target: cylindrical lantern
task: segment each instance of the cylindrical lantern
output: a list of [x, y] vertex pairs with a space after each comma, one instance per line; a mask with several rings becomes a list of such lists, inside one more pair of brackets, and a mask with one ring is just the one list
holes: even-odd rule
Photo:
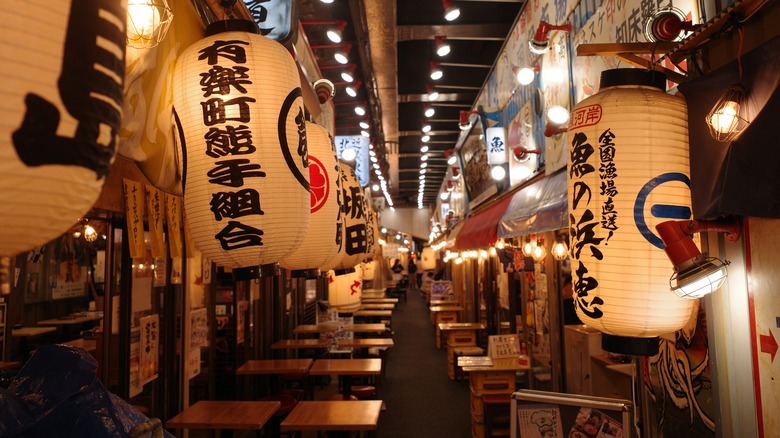
[[428, 246], [422, 249], [421, 258], [422, 269], [426, 271], [431, 270], [435, 270], [436, 266], [436, 259], [434, 250]]
[[362, 263], [363, 281], [370, 281], [374, 280], [377, 267], [377, 260], [370, 260]]
[[209, 36], [188, 47], [178, 59], [174, 74], [174, 108], [180, 135], [179, 163], [183, 182], [185, 212], [194, 242], [203, 255], [222, 266], [237, 268], [276, 263], [298, 249], [307, 232], [310, 213], [309, 177], [306, 131], [298, 70], [288, 51], [279, 43], [251, 32], [257, 27], [251, 22], [236, 20], [211, 23], [206, 30]]
[[378, 223], [376, 217], [377, 215], [370, 203], [367, 197], [364, 197], [365, 201], [366, 225], [366, 240], [367, 240], [365, 257], [371, 257], [379, 250], [378, 235]]
[[12, 256], [48, 242], [66, 231], [93, 206], [101, 191], [115, 154], [117, 133], [120, 128], [123, 80], [125, 67], [125, 43], [126, 1], [74, 1], [47, 3], [25, 2], [3, 2], [0, 6], [0, 62], [3, 66], [0, 83], [0, 173], [2, 177], [0, 192], [0, 256]]
[[353, 169], [347, 165], [340, 165], [341, 176], [343, 208], [342, 212], [344, 220], [343, 256], [338, 264], [334, 269], [338, 271], [349, 269], [359, 264], [366, 257], [367, 245], [367, 231], [366, 217], [368, 205]]
[[340, 275], [335, 275], [334, 271], [329, 271], [328, 284], [328, 301], [330, 306], [340, 314], [350, 314], [360, 309], [363, 283], [362, 272], [361, 266], [357, 264], [353, 272], [347, 273]]
[[503, 127], [494, 126], [486, 129], [485, 140], [486, 138], [488, 164], [491, 166], [500, 165], [507, 163], [508, 159], [506, 139], [506, 133]]
[[338, 254], [340, 247], [342, 221], [340, 187], [338, 183], [340, 176], [340, 169], [332, 139], [327, 130], [315, 124], [306, 122], [306, 132], [309, 157], [311, 222], [303, 242], [299, 248], [280, 262], [280, 266], [293, 272], [295, 276], [303, 271], [308, 271], [310, 277], [318, 275], [318, 270]]
[[665, 93], [665, 77], [658, 72], [641, 69], [619, 69], [602, 72], [600, 92], [579, 103], [573, 111], [569, 132], [568, 193], [570, 217], [570, 250], [572, 261], [573, 285], [577, 314], [584, 323], [603, 332], [603, 348], [608, 351], [637, 355], [652, 355], [658, 348], [658, 336], [679, 330], [690, 317], [694, 302], [680, 298], [669, 290], [669, 267], [661, 239], [654, 232], [656, 223], [671, 219], [690, 218], [689, 158], [687, 120], [685, 99]]

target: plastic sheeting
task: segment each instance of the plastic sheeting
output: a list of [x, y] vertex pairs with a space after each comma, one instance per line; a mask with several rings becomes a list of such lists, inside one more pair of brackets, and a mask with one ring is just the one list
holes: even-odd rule
[[[7, 390], [0, 389], [0, 437], [126, 437], [131, 429], [138, 424], [146, 422], [148, 418], [135, 410], [125, 401], [108, 391], [96, 377], [97, 361], [82, 349], [60, 345], [42, 345], [15, 377]], [[166, 437], [173, 436], [166, 433]]]
[[498, 238], [506, 238], [531, 234], [550, 230], [567, 229], [569, 225], [568, 219], [567, 177], [565, 170], [549, 176], [521, 189], [515, 193], [498, 224]]

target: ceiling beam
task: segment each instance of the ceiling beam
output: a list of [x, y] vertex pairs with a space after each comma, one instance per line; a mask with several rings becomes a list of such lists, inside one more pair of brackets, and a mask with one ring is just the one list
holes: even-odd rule
[[461, 39], [491, 41], [504, 41], [510, 30], [512, 25], [511, 23], [495, 23], [493, 24], [471, 24], [449, 25], [410, 25], [397, 27], [397, 41], [432, 40], [437, 36], [444, 36], [448, 39], [454, 40]]

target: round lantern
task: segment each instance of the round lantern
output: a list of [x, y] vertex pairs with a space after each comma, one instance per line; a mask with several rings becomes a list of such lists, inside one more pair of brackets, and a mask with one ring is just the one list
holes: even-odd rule
[[292, 271], [293, 276], [305, 276], [312, 278], [319, 275], [319, 269], [338, 254], [340, 247], [339, 243], [341, 239], [340, 231], [342, 226], [341, 219], [341, 199], [337, 183], [340, 177], [340, 170], [331, 136], [325, 129], [315, 124], [306, 122], [306, 130], [309, 158], [310, 188], [310, 225], [303, 242], [299, 248], [280, 262], [281, 267]]
[[[0, 195], [0, 256], [12, 256], [48, 242], [66, 231], [93, 206], [101, 191], [115, 154], [117, 134], [120, 127], [122, 100], [122, 80], [125, 68], [125, 41], [126, 1], [69, 1], [50, 4], [4, 2], [0, 8], [3, 24], [0, 28], [0, 62], [4, 66], [0, 88], [0, 173], [3, 177]], [[103, 42], [99, 48], [95, 41]]]
[[658, 336], [679, 330], [689, 318], [694, 302], [680, 298], [670, 291], [668, 261], [660, 238], [654, 231], [657, 223], [671, 219], [690, 219], [689, 156], [686, 106], [684, 99], [665, 93], [665, 77], [658, 72], [639, 69], [617, 69], [602, 72], [600, 92], [580, 102], [572, 112], [569, 134], [568, 191], [570, 219], [570, 248], [576, 312], [584, 323], [603, 332], [603, 349], [612, 352], [637, 355], [654, 355], [658, 348]]
[[359, 264], [366, 257], [368, 240], [367, 236], [368, 232], [366, 219], [368, 204], [364, 197], [363, 191], [352, 168], [347, 165], [340, 165], [341, 176], [343, 206], [342, 211], [344, 222], [344, 235], [342, 257], [339, 263], [334, 269], [338, 272], [349, 269]]
[[375, 277], [375, 273], [377, 268], [377, 260], [370, 260], [362, 264], [363, 280], [366, 281], [373, 281]]
[[186, 215], [194, 243], [205, 256], [222, 266], [237, 268], [277, 263], [295, 251], [303, 241], [309, 225], [310, 207], [308, 157], [302, 97], [297, 67], [289, 53], [281, 44], [252, 32], [257, 29], [254, 23], [238, 20], [211, 23], [207, 28], [208, 36], [187, 48], [178, 59], [174, 74], [174, 109], [180, 134], [179, 159]]
[[340, 275], [336, 275], [334, 271], [329, 271], [328, 284], [328, 300], [330, 307], [337, 311], [341, 315], [348, 315], [360, 309], [363, 283], [362, 270], [361, 265], [356, 265], [354, 271]]
[[422, 249], [421, 256], [421, 261], [423, 271], [436, 270], [436, 258], [434, 250], [428, 246]]

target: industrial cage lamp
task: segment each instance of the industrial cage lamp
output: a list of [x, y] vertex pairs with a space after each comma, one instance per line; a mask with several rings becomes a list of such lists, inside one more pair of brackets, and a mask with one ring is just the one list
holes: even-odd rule
[[720, 288], [726, 279], [728, 262], [702, 254], [693, 241], [692, 237], [693, 233], [705, 231], [725, 232], [725, 238], [730, 241], [736, 241], [739, 236], [739, 223], [734, 219], [710, 221], [687, 220], [683, 221], [668, 221], [658, 224], [656, 228], [665, 246], [664, 250], [674, 266], [674, 272], [670, 279], [670, 289], [682, 298], [698, 299]]

